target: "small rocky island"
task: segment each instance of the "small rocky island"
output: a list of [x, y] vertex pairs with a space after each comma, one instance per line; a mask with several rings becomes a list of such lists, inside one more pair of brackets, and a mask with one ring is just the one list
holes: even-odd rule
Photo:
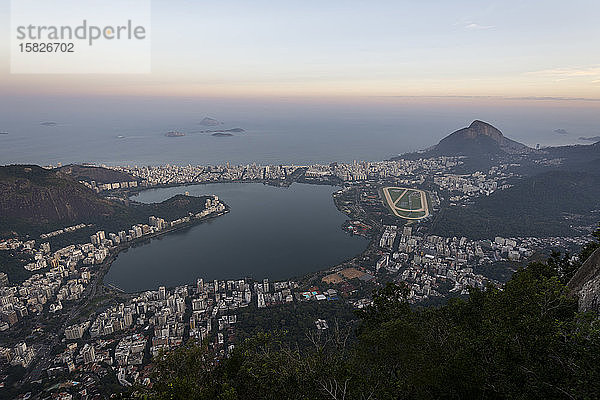
[[231, 128], [233, 129], [215, 130], [208, 130], [200, 131], [200, 133], [209, 133], [213, 136], [218, 137], [226, 137], [233, 136], [234, 133], [244, 133], [245, 131], [244, 129], [240, 128]]
[[[241, 128], [233, 128], [229, 129], [207, 129], [198, 131], [193, 133], [210, 134], [215, 137], [231, 137], [235, 133], [243, 133], [246, 131]], [[225, 124], [223, 122], [210, 117], [205, 117], [198, 125], [209, 127], [214, 127]]]
[[166, 133], [165, 132], [165, 136], [170, 137], [181, 137], [185, 136], [185, 133], [177, 131], [170, 131]]
[[205, 117], [199, 124], [199, 125], [206, 126], [217, 126], [222, 124], [223, 123], [213, 118], [207, 117]]

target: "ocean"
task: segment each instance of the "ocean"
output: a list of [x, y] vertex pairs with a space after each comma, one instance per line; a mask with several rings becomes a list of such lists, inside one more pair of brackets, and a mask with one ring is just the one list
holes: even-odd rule
[[[11, 98], [1, 97], [0, 102], [0, 132], [10, 133], [0, 136], [0, 163], [64, 164], [81, 162], [114, 165], [205, 164], [213, 165], [226, 163], [297, 164], [385, 160], [398, 154], [429, 147], [454, 130], [467, 126], [476, 118], [493, 124], [507, 136], [531, 146], [538, 145], [589, 144], [579, 138], [600, 135], [600, 101], [517, 100], [482, 98], [404, 98], [320, 99], [236, 99], [116, 98]], [[218, 128], [242, 128], [246, 131], [230, 137], [215, 137], [197, 131], [217, 128], [198, 125], [204, 117], [211, 117], [223, 122]], [[180, 131], [187, 134], [182, 137], [165, 137], [167, 131]]]

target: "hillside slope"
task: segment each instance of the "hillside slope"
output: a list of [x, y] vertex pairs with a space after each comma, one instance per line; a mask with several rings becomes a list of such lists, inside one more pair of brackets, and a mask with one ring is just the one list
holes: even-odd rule
[[592, 254], [583, 264], [578, 270], [568, 284], [570, 290], [577, 295], [580, 311], [600, 311], [600, 248], [597, 248]]
[[124, 207], [118, 204], [97, 196], [94, 192], [71, 177], [55, 170], [49, 170], [33, 165], [12, 165], [0, 167], [0, 222], [3, 231], [24, 229], [22, 227], [49, 225], [87, 219], [95, 219], [99, 217], [109, 217]]
[[79, 181], [85, 181], [87, 182], [94, 181], [98, 183], [108, 183], [121, 182], [138, 181], [138, 179], [126, 173], [106, 168], [91, 166], [87, 166], [72, 164], [73, 165], [68, 165], [58, 168], [58, 171], [62, 173], [70, 176]]
[[436, 218], [432, 229], [433, 233], [446, 236], [466, 236], [474, 238], [492, 238], [496, 236], [553, 236], [577, 234], [571, 226], [574, 219], [591, 224], [595, 223], [600, 209], [600, 173], [578, 172], [563, 170], [554, 170], [525, 179], [508, 189], [494, 192], [491, 196], [476, 199], [474, 204], [466, 207], [452, 207], [443, 210]]
[[[147, 223], [148, 217], [152, 215], [171, 220], [181, 218], [191, 212], [199, 212], [204, 209], [206, 196], [199, 197], [178, 195], [159, 203], [147, 204], [132, 202], [127, 205], [104, 198], [77, 181], [70, 175], [56, 169], [50, 170], [33, 165], [13, 165], [0, 167], [0, 235], [9, 235], [13, 232], [23, 235], [36, 235], [73, 224], [80, 223], [93, 224], [92, 229], [104, 229], [114, 232], [124, 229], [128, 229], [132, 224]], [[49, 241], [62, 245], [61, 239], [69, 240], [73, 237], [86, 237], [88, 230], [84, 229], [70, 235], [62, 235]]]

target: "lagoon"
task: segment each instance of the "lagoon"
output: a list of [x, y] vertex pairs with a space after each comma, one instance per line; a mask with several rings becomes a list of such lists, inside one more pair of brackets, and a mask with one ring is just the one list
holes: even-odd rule
[[168, 188], [149, 189], [138, 194], [132, 200], [149, 203], [162, 201], [175, 195], [187, 192], [191, 195], [215, 194], [232, 208], [230, 213], [200, 224], [156, 238], [145, 244], [130, 248], [120, 253], [103, 280], [127, 292], [135, 292], [155, 289], [159, 286], [172, 286], [195, 283], [198, 277], [206, 280], [246, 278], [278, 280], [289, 279], [327, 268], [361, 253], [369, 242], [361, 237], [350, 235], [340, 228], [346, 218], [334, 205], [332, 194], [337, 188], [329, 186], [299, 184], [295, 183], [289, 187], [276, 187], [255, 183], [219, 183]]

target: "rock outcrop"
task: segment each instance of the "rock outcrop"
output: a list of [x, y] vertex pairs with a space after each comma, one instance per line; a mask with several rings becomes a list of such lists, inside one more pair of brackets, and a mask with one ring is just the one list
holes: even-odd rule
[[569, 281], [568, 286], [572, 293], [577, 295], [579, 299], [579, 307], [580, 311], [600, 311], [600, 248], [597, 248], [591, 255], [582, 265], [577, 271], [571, 280]]

